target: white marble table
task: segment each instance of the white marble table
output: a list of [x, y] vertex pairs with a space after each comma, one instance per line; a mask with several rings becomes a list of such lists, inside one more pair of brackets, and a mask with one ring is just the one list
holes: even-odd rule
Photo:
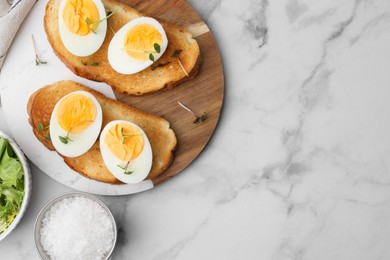
[[[221, 121], [213, 138], [201, 156], [181, 174], [157, 188], [137, 195], [118, 197], [101, 197], [113, 211], [119, 225], [119, 238], [113, 259], [320, 259], [390, 259], [390, 17], [390, 0], [365, 1], [331, 0], [327, 1], [299, 0], [274, 1], [258, 0], [190, 0], [191, 4], [200, 12], [212, 30], [220, 47], [226, 75], [226, 98]], [[55, 182], [33, 167], [33, 193], [31, 203], [24, 218], [14, 233], [0, 243], [0, 259], [37, 259], [32, 233], [34, 220], [39, 210], [49, 199], [70, 189]], [[3, 119], [0, 115], [0, 129], [7, 130]]]

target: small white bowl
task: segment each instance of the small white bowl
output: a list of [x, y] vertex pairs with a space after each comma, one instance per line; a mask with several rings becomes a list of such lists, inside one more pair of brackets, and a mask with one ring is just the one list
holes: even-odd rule
[[105, 210], [112, 222], [112, 226], [114, 234], [114, 239], [112, 247], [104, 258], [106, 260], [110, 258], [112, 254], [116, 244], [117, 236], [117, 228], [115, 219], [110, 210], [101, 200], [94, 196], [87, 193], [81, 192], [69, 192], [71, 193], [66, 193], [58, 196], [52, 199], [41, 209], [35, 222], [34, 233], [34, 238], [36, 247], [39, 255], [42, 260], [50, 260], [50, 258], [45, 251], [42, 246], [40, 240], [40, 230], [42, 226], [42, 221], [45, 216], [45, 213], [56, 203], [66, 198], [77, 197], [83, 197], [92, 200], [96, 202]]
[[14, 230], [22, 218], [26, 210], [31, 197], [32, 179], [30, 171], [30, 168], [26, 158], [19, 146], [8, 136], [4, 133], [0, 131], [0, 137], [7, 139], [14, 151], [22, 165], [24, 173], [24, 196], [22, 202], [21, 207], [13, 222], [11, 224], [6, 231], [1, 234], [0, 235], [0, 241], [2, 240]]

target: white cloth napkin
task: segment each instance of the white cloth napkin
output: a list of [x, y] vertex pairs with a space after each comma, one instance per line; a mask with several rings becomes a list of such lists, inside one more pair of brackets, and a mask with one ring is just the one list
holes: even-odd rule
[[0, 68], [2, 67], [6, 54], [19, 27], [30, 10], [37, 0], [0, 0]]

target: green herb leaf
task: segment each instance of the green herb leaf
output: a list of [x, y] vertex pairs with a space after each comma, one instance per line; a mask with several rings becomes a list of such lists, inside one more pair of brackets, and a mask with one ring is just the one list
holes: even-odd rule
[[44, 134], [45, 134], [44, 137], [45, 139], [50, 140], [51, 140], [49, 133], [49, 126], [47, 126], [45, 127], [42, 123], [38, 123], [37, 126], [37, 127], [40, 132], [45, 131]]
[[[116, 12], [109, 12], [109, 14], [107, 14], [107, 16], [99, 20], [94, 22], [93, 20], [92, 22], [88, 16], [85, 21], [88, 25], [96, 25], [96, 29], [97, 27], [102, 21], [106, 20]], [[90, 28], [93, 33], [97, 34], [95, 30], [91, 28]]]
[[68, 138], [61, 136], [59, 136], [59, 139], [62, 143], [67, 144], [68, 144]]
[[201, 122], [204, 122], [207, 118], [208, 117], [206, 113], [203, 113], [202, 116], [198, 117], [200, 116], [196, 116], [195, 120], [192, 122], [195, 124], [197, 124]]
[[92, 57], [89, 57], [88, 61], [85, 61], [81, 60], [81, 64], [85, 66], [99, 66], [99, 62], [93, 62]]
[[45, 61], [40, 60], [38, 56], [36, 56], [36, 61], [35, 59], [36, 66], [39, 66], [41, 64], [47, 64], [47, 62]]
[[173, 54], [172, 53], [171, 57], [176, 58], [178, 58], [179, 54], [183, 51], [179, 49], [180, 50], [175, 50]]
[[124, 174], [129, 175], [133, 173], [133, 171], [127, 171], [128, 167], [130, 163], [130, 161], [128, 161], [124, 167], [119, 165], [116, 165], [123, 170], [124, 170]]
[[150, 59], [153, 63], [155, 61], [154, 58], [153, 54], [151, 52], [149, 55], [149, 61]]
[[154, 48], [157, 53], [160, 53], [161, 49], [159, 44], [158, 43], [154, 43]]
[[44, 127], [42, 123], [38, 123], [37, 127], [39, 131], [43, 131], [44, 129]]
[[204, 114], [200, 117], [201, 122], [204, 122], [207, 118], [208, 117], [206, 113], [202, 113]]

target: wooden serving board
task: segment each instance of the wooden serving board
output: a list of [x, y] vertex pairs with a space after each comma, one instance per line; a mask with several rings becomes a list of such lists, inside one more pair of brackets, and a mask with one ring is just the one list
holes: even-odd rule
[[[101, 92], [110, 98], [114, 98], [114, 94], [109, 86], [104, 83], [97, 83], [77, 76], [70, 71], [55, 55], [47, 39], [42, 22], [44, 16], [46, 1], [37, 1], [34, 7], [24, 21], [9, 50], [0, 75], [0, 87], [2, 108], [9, 128], [15, 140], [32, 162], [47, 175], [59, 182], [74, 189], [90, 193], [114, 196], [132, 194], [150, 189], [176, 175], [193, 161], [206, 145], [212, 135], [218, 121], [223, 101], [224, 90], [223, 71], [218, 49], [208, 28], [196, 12], [183, 0], [162, 0], [158, 1], [134, 0], [119, 0], [149, 16], [185, 27], [192, 32], [200, 47], [203, 60], [198, 74], [195, 78], [177, 86], [173, 89], [139, 97], [116, 95], [119, 100], [140, 109], [162, 116], [168, 120], [176, 134], [178, 140], [178, 144], [173, 162], [167, 170], [159, 175], [134, 185], [114, 185], [96, 181], [86, 178], [69, 168], [58, 154], [45, 148], [35, 137], [28, 122], [28, 116], [26, 112], [26, 105], [31, 94], [43, 86], [62, 80], [73, 80]], [[205, 111], [208, 115], [207, 121], [199, 124], [193, 124], [193, 116], [178, 105], [176, 101], [180, 101], [200, 115]], [[34, 60], [34, 51], [31, 44], [31, 35], [34, 35], [41, 58], [49, 63], [36, 67]]]
[[[176, 175], [193, 161], [199, 154], [207, 144], [215, 129], [219, 119], [223, 102], [224, 90], [224, 77], [222, 64], [218, 48], [208, 27], [199, 15], [192, 8], [185, 0], [159, 0], [155, 1], [135, 0], [121, 0], [119, 1], [130, 6], [145, 14], [167, 22], [176, 24], [189, 30], [197, 41], [200, 47], [202, 58], [202, 63], [198, 75], [192, 80], [187, 81], [170, 90], [161, 91], [156, 93], [138, 97], [124, 95], [116, 93], [117, 99], [135, 107], [161, 116], [168, 120], [178, 139], [178, 144], [173, 162], [167, 170], [160, 175], [152, 179], [153, 184], [157, 185]], [[196, 113], [200, 115], [206, 112], [208, 116], [207, 120], [198, 124], [193, 124], [194, 119], [190, 113], [186, 111], [178, 105], [177, 101], [180, 101], [191, 109]]]

